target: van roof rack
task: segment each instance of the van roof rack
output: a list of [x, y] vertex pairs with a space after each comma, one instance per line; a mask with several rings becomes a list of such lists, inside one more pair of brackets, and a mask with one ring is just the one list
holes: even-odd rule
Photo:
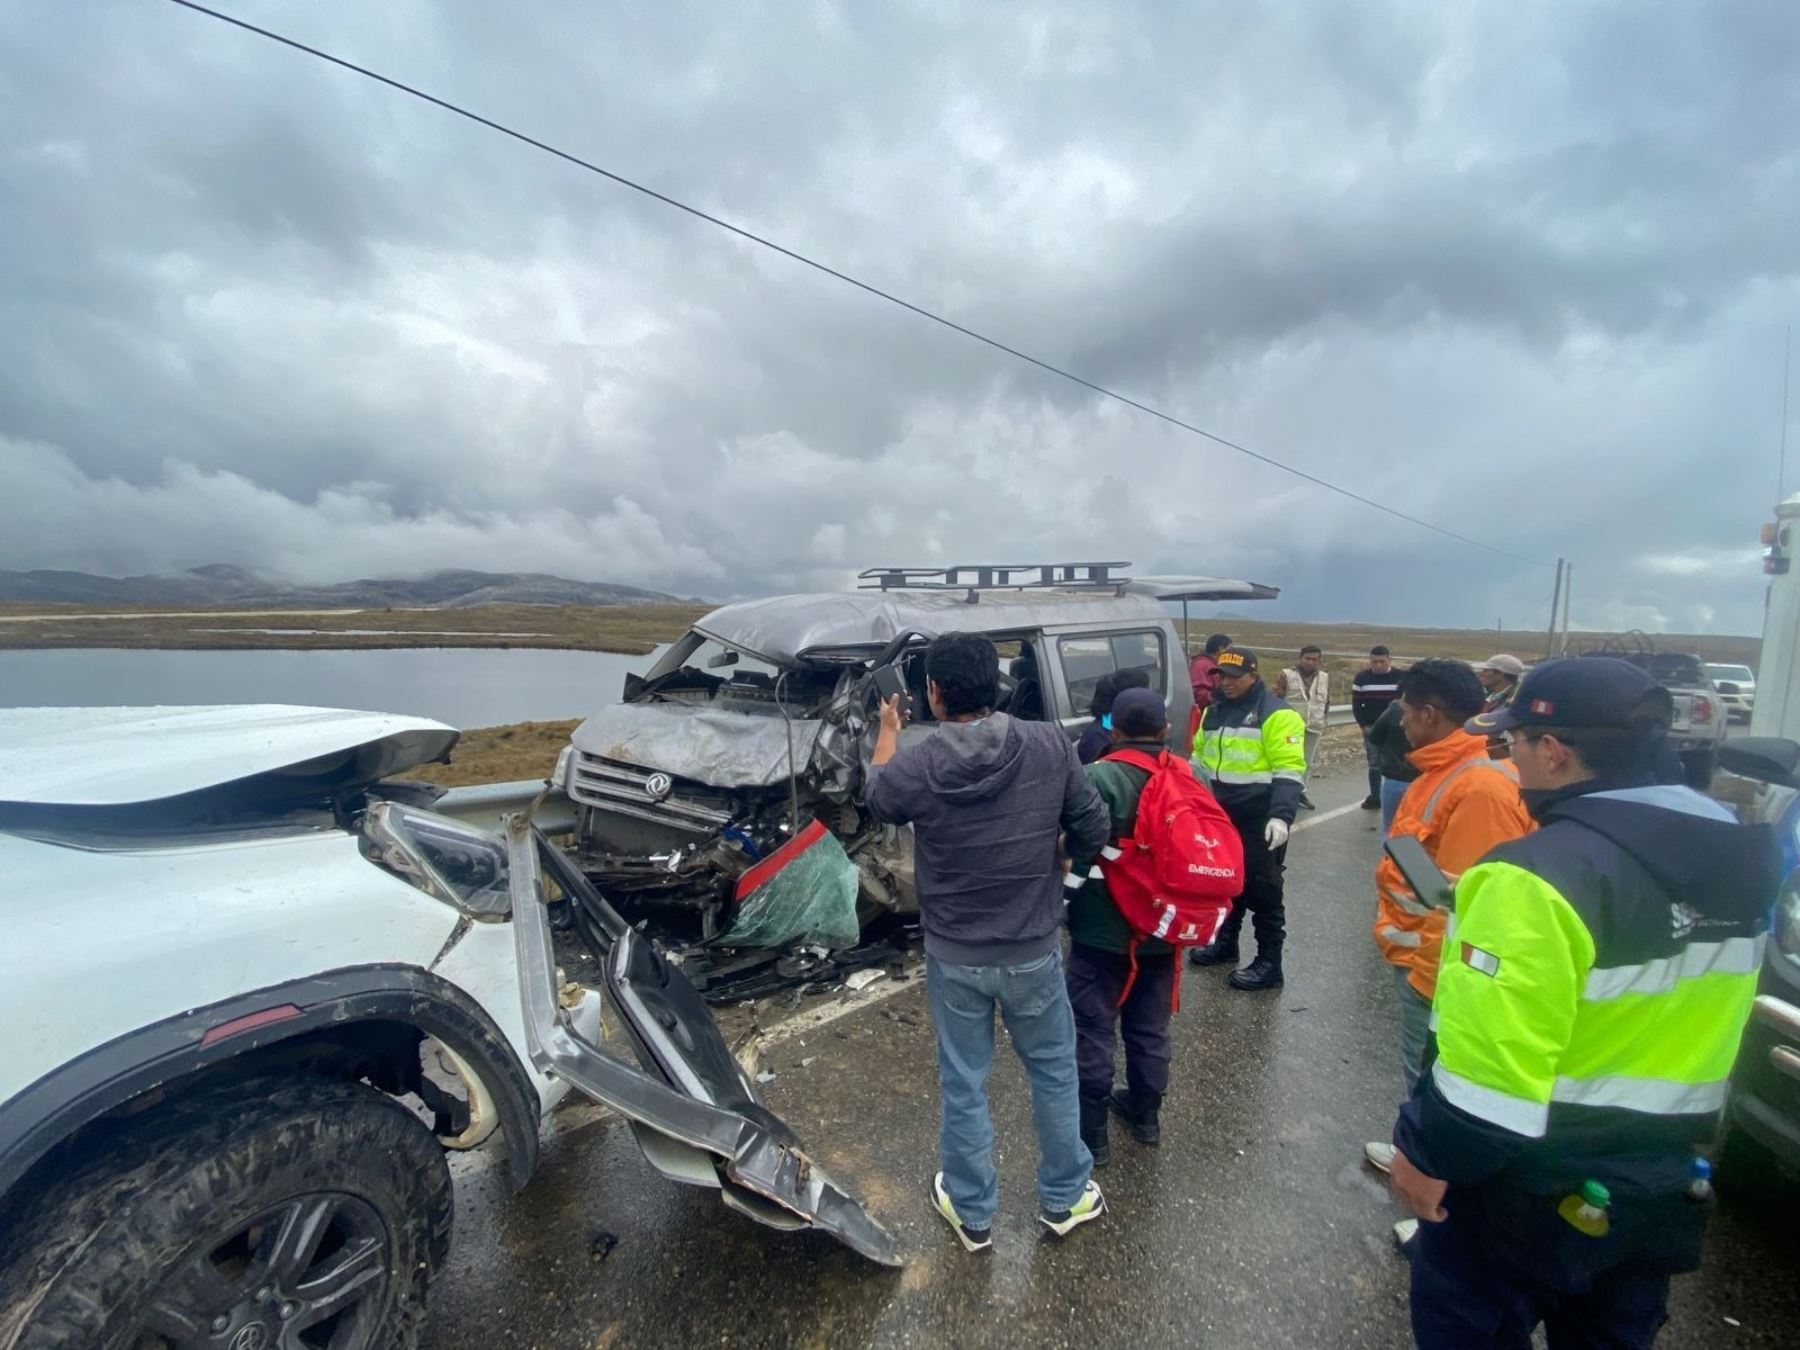
[[1128, 561], [959, 565], [941, 568], [890, 567], [869, 569], [859, 574], [860, 589], [898, 590], [967, 591], [972, 602], [979, 591], [1048, 589], [1121, 591], [1131, 578], [1115, 574], [1131, 566]]

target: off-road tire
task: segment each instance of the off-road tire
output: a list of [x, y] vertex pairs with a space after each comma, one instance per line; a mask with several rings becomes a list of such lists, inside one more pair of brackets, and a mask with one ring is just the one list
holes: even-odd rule
[[0, 1350], [112, 1349], [131, 1342], [145, 1312], [188, 1263], [263, 1213], [307, 1195], [344, 1196], [372, 1225], [387, 1262], [378, 1287], [363, 1296], [367, 1334], [353, 1341], [358, 1350], [415, 1346], [430, 1279], [447, 1252], [453, 1209], [450, 1175], [442, 1150], [429, 1129], [400, 1103], [360, 1083], [300, 1077], [254, 1079], [195, 1094], [151, 1111], [114, 1136], [97, 1140], [89, 1155], [21, 1203], [0, 1250]]

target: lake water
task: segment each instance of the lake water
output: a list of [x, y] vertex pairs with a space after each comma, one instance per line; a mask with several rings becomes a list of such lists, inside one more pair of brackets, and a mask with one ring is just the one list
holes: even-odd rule
[[110, 649], [0, 651], [0, 707], [42, 706], [288, 703], [422, 715], [463, 729], [531, 720], [582, 718], [620, 697], [625, 674], [647, 670], [661, 652], [643, 656], [542, 649], [407, 648], [350, 650], [182, 651]]

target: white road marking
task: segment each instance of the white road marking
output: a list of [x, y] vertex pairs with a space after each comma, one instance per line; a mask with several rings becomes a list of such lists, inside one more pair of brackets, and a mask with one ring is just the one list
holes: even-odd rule
[[1290, 835], [1337, 818], [1344, 816], [1361, 809], [1361, 798], [1346, 805], [1319, 813], [1295, 824], [1290, 831]]

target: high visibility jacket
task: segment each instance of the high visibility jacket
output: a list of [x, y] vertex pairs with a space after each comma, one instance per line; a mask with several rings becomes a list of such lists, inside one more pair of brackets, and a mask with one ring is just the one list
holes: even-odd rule
[[[1515, 767], [1489, 759], [1485, 738], [1459, 730], [1441, 740], [1412, 751], [1407, 757], [1420, 775], [1411, 782], [1396, 811], [1390, 834], [1418, 837], [1439, 868], [1453, 881], [1498, 845], [1528, 833], [1534, 827], [1520, 797]], [[1386, 961], [1409, 970], [1411, 987], [1429, 1000], [1434, 993], [1447, 910], [1421, 901], [1406, 883], [1397, 866], [1384, 854], [1375, 872], [1378, 900], [1373, 935]]]
[[1435, 1059], [1396, 1126], [1395, 1141], [1421, 1169], [1456, 1186], [1501, 1186], [1507, 1193], [1568, 1194], [1592, 1178], [1626, 1199], [1678, 1196], [1688, 1184], [1694, 1150], [1712, 1136], [1757, 983], [1767, 913], [1781, 873], [1770, 827], [1739, 825], [1728, 810], [1684, 786], [1609, 787], [1595, 781], [1533, 803], [1540, 830], [1500, 847], [1461, 876], [1433, 1009]]
[[1217, 689], [1194, 738], [1192, 763], [1223, 806], [1237, 815], [1265, 815], [1293, 823], [1306, 775], [1304, 748], [1305, 726], [1301, 717], [1258, 679], [1239, 700], [1226, 699]]

